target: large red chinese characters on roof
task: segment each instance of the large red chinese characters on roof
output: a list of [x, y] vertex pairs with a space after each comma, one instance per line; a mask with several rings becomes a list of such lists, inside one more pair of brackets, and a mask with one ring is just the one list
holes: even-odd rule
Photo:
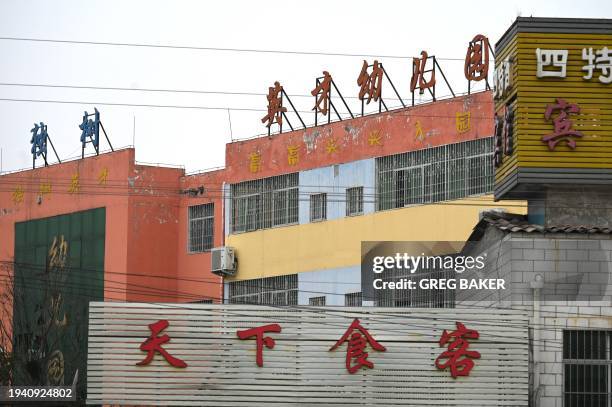
[[478, 34], [469, 43], [465, 60], [464, 69], [464, 74], [467, 80], [479, 81], [487, 78], [489, 65], [489, 40], [485, 35]]

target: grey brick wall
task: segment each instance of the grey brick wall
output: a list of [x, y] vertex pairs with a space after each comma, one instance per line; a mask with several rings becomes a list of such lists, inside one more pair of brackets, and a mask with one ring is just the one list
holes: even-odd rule
[[[470, 306], [510, 307], [529, 310], [530, 330], [539, 329], [540, 341], [531, 343], [530, 372], [531, 376], [537, 364], [540, 369], [540, 388], [538, 392], [539, 406], [563, 407], [563, 367], [562, 350], [564, 329], [612, 329], [612, 236], [592, 234], [565, 234], [507, 233], [489, 226], [482, 240], [469, 250], [473, 253], [487, 252], [486, 269], [477, 274], [465, 272], [459, 278], [504, 278], [508, 289], [503, 292], [456, 290], [457, 307]], [[538, 324], [533, 318], [533, 305], [534, 291], [530, 285], [538, 274], [544, 277], [544, 285], [541, 290], [540, 319]], [[533, 352], [539, 345], [539, 359], [534, 361]]]

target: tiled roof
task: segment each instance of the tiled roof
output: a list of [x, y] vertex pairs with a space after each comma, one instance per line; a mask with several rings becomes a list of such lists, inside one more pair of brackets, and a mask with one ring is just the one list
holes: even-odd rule
[[501, 230], [511, 232], [522, 232], [531, 233], [535, 232], [546, 233], [585, 233], [594, 234], [599, 233], [608, 234], [612, 234], [612, 228], [608, 227], [602, 227], [591, 225], [554, 225], [546, 226], [528, 223], [526, 216], [517, 214], [494, 212], [485, 212], [481, 220]]

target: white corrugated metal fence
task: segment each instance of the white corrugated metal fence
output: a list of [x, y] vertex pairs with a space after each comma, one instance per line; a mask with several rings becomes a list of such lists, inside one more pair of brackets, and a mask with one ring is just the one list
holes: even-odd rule
[[[270, 405], [329, 405], [338, 406], [373, 405], [442, 406], [526, 406], [528, 395], [528, 357], [527, 316], [519, 311], [492, 309], [426, 309], [313, 307], [289, 308], [240, 305], [103, 303], [90, 304], [88, 367], [88, 403], [155, 405], [237, 406]], [[470, 341], [470, 349], [481, 354], [469, 376], [452, 378], [449, 370], [438, 370], [433, 362], [447, 347], [440, 347], [438, 342], [444, 330], [455, 331], [457, 321], [480, 333], [480, 339]], [[368, 348], [368, 360], [374, 364], [374, 369], [362, 369], [351, 375], [345, 367], [347, 343], [332, 351], [328, 351], [344, 334], [355, 317], [387, 351], [381, 352]], [[174, 368], [158, 353], [147, 366], [136, 366], [147, 354], [138, 348], [151, 334], [148, 325], [162, 319], [168, 320], [170, 325], [160, 335], [167, 334], [172, 339], [162, 347], [171, 354], [187, 363], [187, 368]], [[263, 348], [264, 367], [257, 367], [255, 339], [239, 340], [236, 331], [273, 323], [279, 324], [283, 332], [266, 334], [277, 342], [273, 349]]]

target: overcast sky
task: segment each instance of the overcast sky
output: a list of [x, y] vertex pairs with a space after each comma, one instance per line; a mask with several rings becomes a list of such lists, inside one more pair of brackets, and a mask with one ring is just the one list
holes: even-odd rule
[[[265, 109], [267, 102], [264, 95], [275, 80], [280, 81], [298, 109], [309, 112], [314, 98], [297, 96], [309, 94], [322, 70], [329, 71], [354, 112], [359, 111], [356, 80], [364, 58], [359, 56], [325, 56], [293, 54], [66, 44], [0, 40], [0, 98], [84, 102], [71, 104], [0, 101], [0, 144], [3, 154], [2, 170], [7, 171], [31, 166], [30, 131], [34, 122], [44, 121], [61, 159], [80, 154], [80, 125], [84, 109], [91, 112], [97, 106], [114, 147], [132, 145], [135, 116], [136, 159], [143, 162], [179, 164], [192, 171], [224, 165], [225, 145], [231, 138], [228, 111], [181, 108], [162, 108], [102, 105], [109, 103]], [[463, 65], [467, 43], [476, 33], [487, 35], [494, 44], [517, 16], [612, 18], [612, 2], [608, 0], [463, 2], [457, 1], [402, 2], [398, 1], [222, 1], [48, 1], [0, 0], [0, 37], [8, 37], [188, 46], [210, 48], [229, 48], [337, 53], [367, 55], [369, 63], [377, 54], [404, 100], [409, 98], [410, 60], [388, 56], [417, 56], [422, 49], [436, 55], [455, 92], [464, 92]], [[266, 112], [232, 110], [231, 127], [234, 139], [250, 138], [267, 131], [260, 120]], [[255, 93], [259, 95], [232, 95], [173, 92], [152, 92], [7, 86], [7, 84], [34, 84]], [[382, 89], [389, 106], [399, 104], [388, 87]], [[302, 117], [308, 125], [314, 121], [313, 115], [303, 113]], [[448, 94], [449, 90], [440, 82], [438, 94]]]

